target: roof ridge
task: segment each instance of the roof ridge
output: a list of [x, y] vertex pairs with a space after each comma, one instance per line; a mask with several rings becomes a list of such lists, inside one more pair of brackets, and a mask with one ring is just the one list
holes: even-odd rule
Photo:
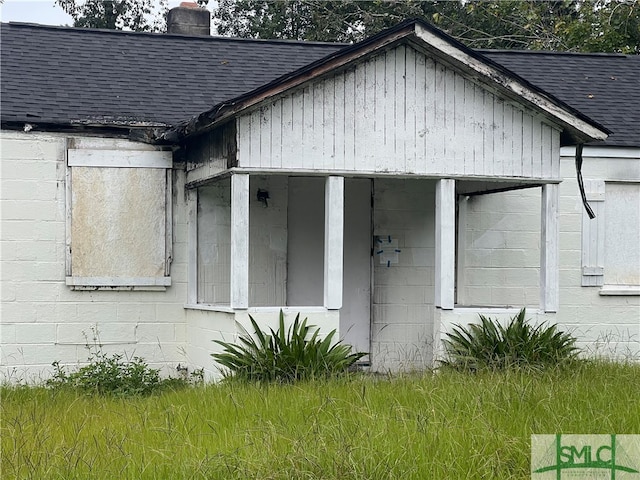
[[306, 45], [334, 47], [339, 46], [348, 46], [352, 44], [348, 43], [281, 39], [262, 39], [235, 37], [231, 37], [216, 35], [192, 35], [158, 32], [146, 32], [123, 30], [96, 28], [75, 27], [63, 25], [51, 25], [23, 22], [12, 22], [1, 22], [1, 25], [6, 25], [21, 28], [35, 28], [41, 30], [51, 30], [73, 32], [87, 34], [136, 35], [155, 37], [178, 38], [187, 38], [191, 40], [197, 39], [211, 41], [236, 42], [248, 43]]

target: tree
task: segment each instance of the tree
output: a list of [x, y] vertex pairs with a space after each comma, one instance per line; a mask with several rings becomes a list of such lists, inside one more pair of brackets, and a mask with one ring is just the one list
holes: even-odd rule
[[167, 7], [167, 0], [87, 0], [83, 2], [79, 0], [56, 0], [57, 4], [74, 19], [74, 27], [96, 28], [141, 31], [164, 31], [165, 27]]
[[553, 0], [549, 1], [529, 0], [432, 0], [428, 1], [410, 0], [403, 1], [385, 0], [368, 1], [348, 0], [337, 2], [325, 0], [285, 0], [274, 2], [267, 0], [220, 0], [214, 14], [214, 20], [219, 34], [253, 38], [282, 38], [304, 40], [352, 42], [357, 41], [409, 18], [421, 18], [435, 24], [457, 39], [474, 48], [508, 48], [640, 53], [640, 0]]

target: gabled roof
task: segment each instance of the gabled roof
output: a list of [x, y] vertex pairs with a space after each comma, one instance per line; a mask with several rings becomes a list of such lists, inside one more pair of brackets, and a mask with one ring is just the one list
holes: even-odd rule
[[170, 125], [186, 119], [223, 101], [249, 91], [282, 75], [334, 52], [345, 45], [307, 42], [249, 40], [218, 37], [124, 32], [111, 30], [79, 29], [4, 22], [0, 28], [2, 122], [26, 122], [54, 124], [114, 122]]
[[570, 105], [611, 130], [612, 134], [606, 140], [606, 145], [625, 146], [640, 146], [640, 55], [604, 54], [591, 54], [533, 51], [498, 51], [482, 50], [482, 54], [497, 62]]
[[[345, 48], [344, 44], [255, 40], [139, 33], [32, 25], [11, 23], [1, 25], [1, 114], [3, 127], [19, 128], [27, 122], [41, 126], [88, 125], [174, 125], [202, 112], [258, 89], [298, 69], [336, 54]], [[493, 60], [519, 75], [535, 90], [539, 87], [614, 132], [604, 145], [640, 146], [639, 121], [640, 56], [563, 54], [543, 52], [481, 51], [482, 57], [488, 65]], [[472, 54], [476, 58], [481, 55], [463, 47], [462, 51]], [[347, 51], [359, 46], [346, 46]]]
[[161, 140], [175, 141], [205, 131], [264, 100], [278, 95], [309, 81], [331, 73], [400, 43], [410, 44], [415, 48], [426, 51], [441, 62], [463, 72], [470, 77], [518, 103], [522, 103], [552, 119], [563, 128], [561, 144], [584, 143], [593, 140], [604, 140], [610, 132], [604, 127], [580, 112], [479, 53], [467, 47], [433, 26], [420, 20], [409, 20], [353, 45], [344, 48], [324, 58], [305, 66], [255, 90], [220, 104], [171, 129], [160, 136]]

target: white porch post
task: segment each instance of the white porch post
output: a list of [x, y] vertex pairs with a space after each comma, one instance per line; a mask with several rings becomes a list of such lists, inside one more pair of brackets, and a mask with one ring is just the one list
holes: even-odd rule
[[231, 179], [231, 260], [230, 267], [231, 297], [230, 302], [233, 309], [248, 309], [249, 241], [249, 174], [232, 174]]
[[455, 179], [439, 179], [436, 184], [435, 247], [435, 305], [446, 310], [454, 309], [455, 268]]
[[559, 303], [559, 224], [558, 220], [559, 188], [559, 184], [547, 184], [542, 186], [541, 213], [541, 247], [540, 270], [540, 289], [541, 301], [540, 308], [546, 312], [557, 312]]
[[325, 231], [324, 254], [324, 307], [328, 309], [340, 309], [342, 305], [343, 281], [343, 254], [344, 220], [344, 177], [330, 176], [326, 178], [325, 189]]

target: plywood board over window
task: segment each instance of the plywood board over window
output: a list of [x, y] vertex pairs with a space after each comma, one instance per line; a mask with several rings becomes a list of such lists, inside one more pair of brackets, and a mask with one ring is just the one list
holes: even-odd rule
[[170, 285], [171, 236], [171, 152], [154, 150], [134, 150], [136, 144], [121, 142], [113, 145], [97, 145], [103, 148], [68, 148], [67, 156], [67, 284], [78, 289], [95, 288], [158, 289]]

